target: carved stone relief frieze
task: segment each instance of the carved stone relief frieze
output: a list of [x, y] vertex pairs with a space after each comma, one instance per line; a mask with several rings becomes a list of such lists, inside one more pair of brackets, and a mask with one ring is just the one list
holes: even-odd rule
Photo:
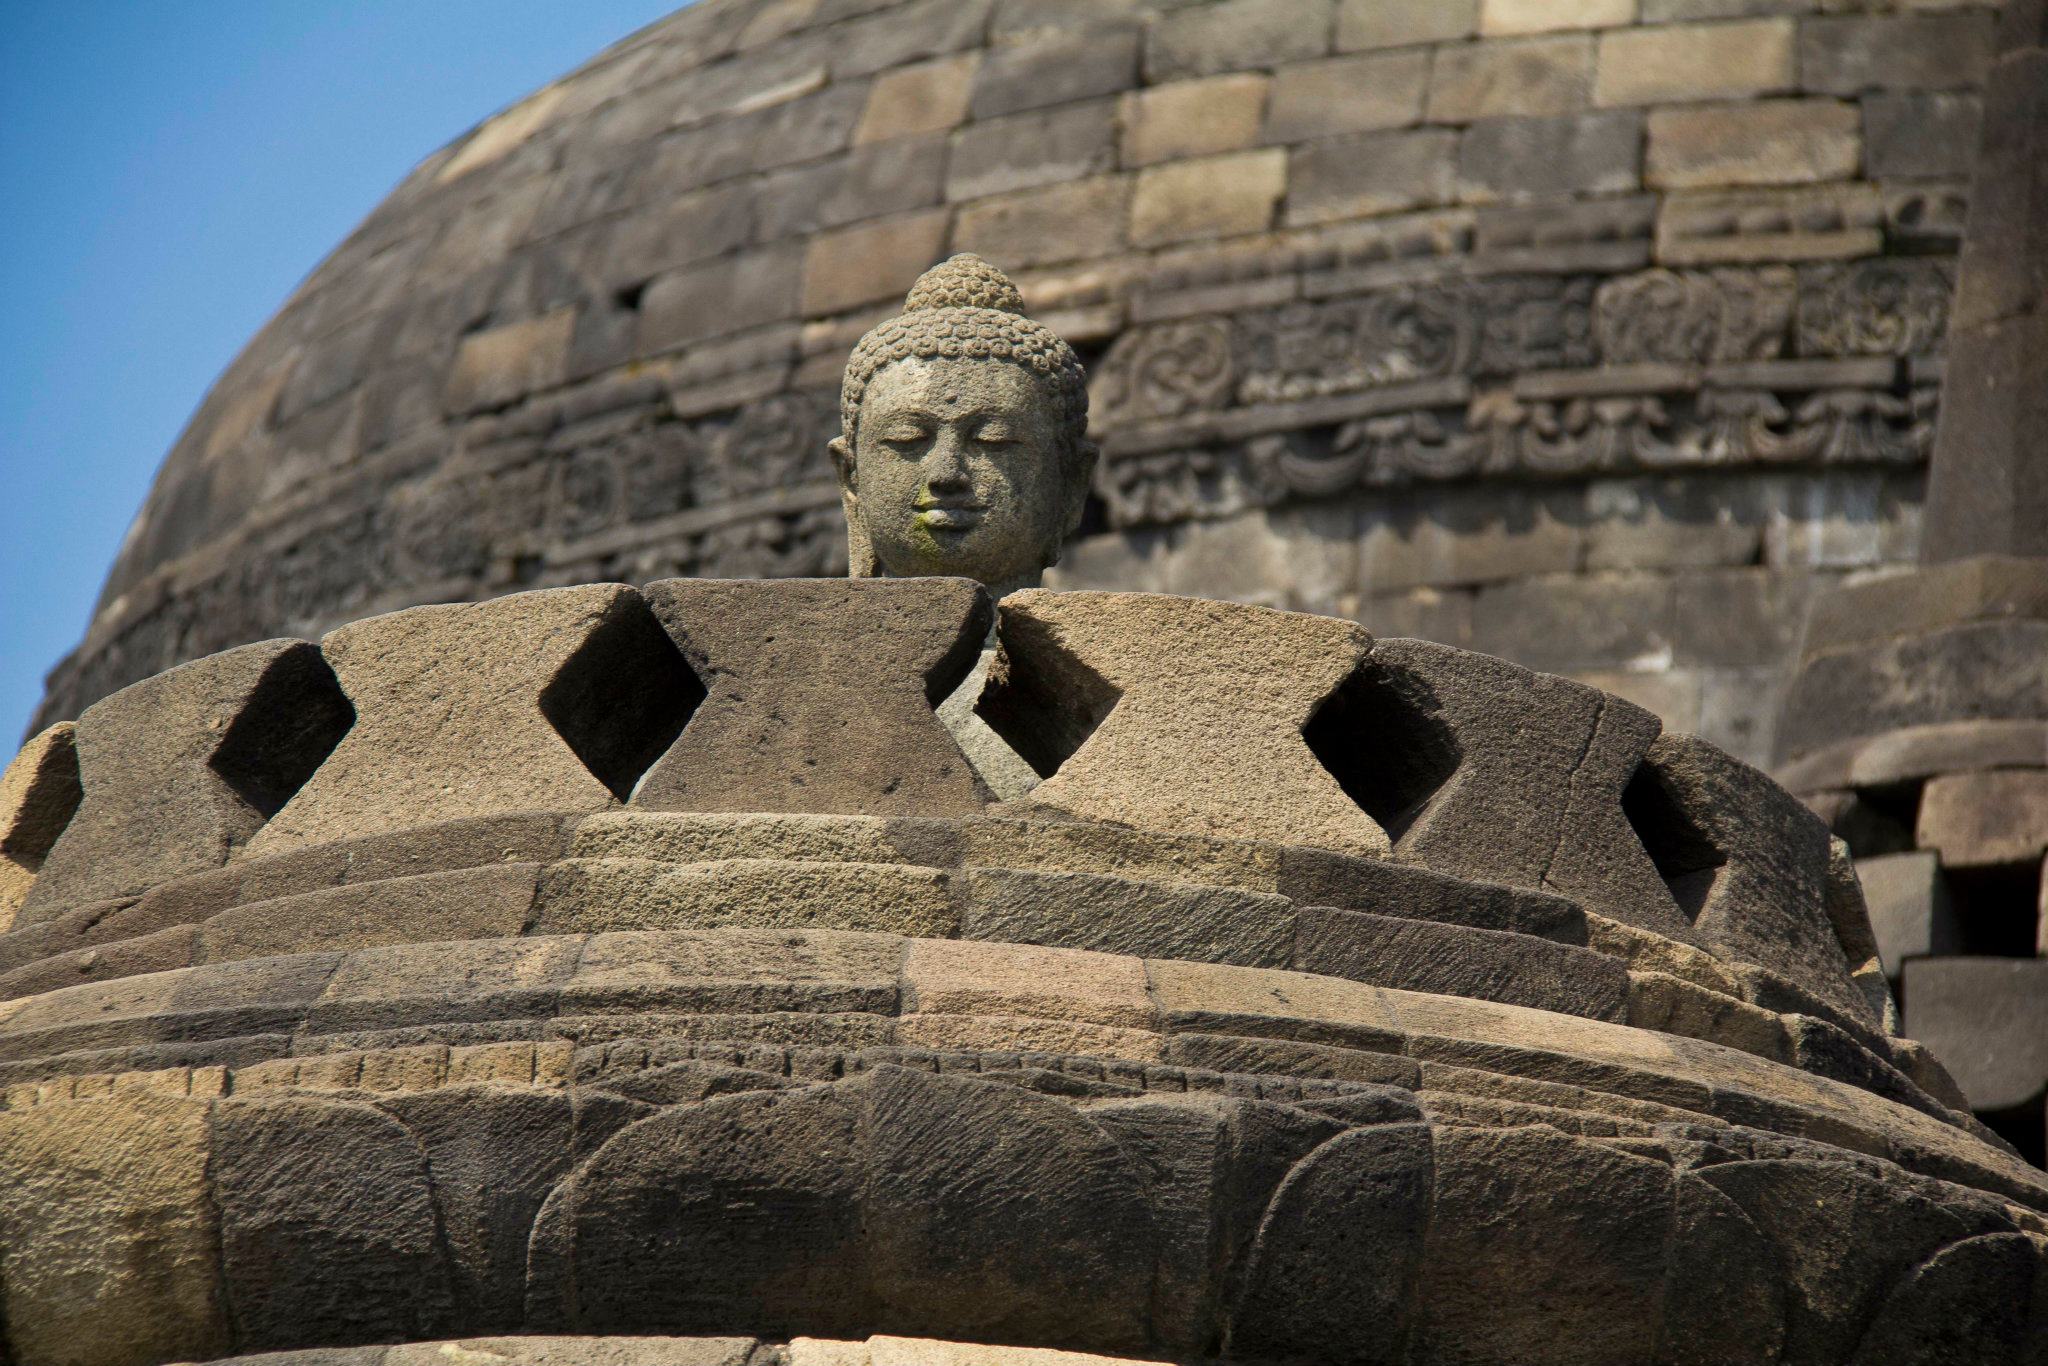
[[1954, 293], [1954, 263], [1942, 258], [1888, 257], [1849, 264], [1809, 267], [1799, 274], [1797, 335], [1800, 354], [1818, 356], [1873, 355], [1904, 355], [1939, 350], [1946, 334], [1950, 302]]
[[1652, 270], [1609, 280], [1599, 286], [1593, 307], [1599, 355], [1605, 363], [1655, 362], [1684, 364], [1771, 359], [1781, 354], [1791, 320], [1799, 283], [1790, 267], [1696, 271]]

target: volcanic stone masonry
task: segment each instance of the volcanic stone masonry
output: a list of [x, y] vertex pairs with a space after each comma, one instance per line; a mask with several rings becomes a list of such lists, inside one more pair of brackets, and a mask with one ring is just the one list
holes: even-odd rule
[[417, 168], [311, 276], [219, 381], [166, 461], [78, 651], [56, 669], [38, 729], [176, 662], [400, 607], [610, 579], [834, 575], [845, 569], [828, 443], [843, 356], [927, 265], [969, 249], [1014, 270], [1029, 304], [1089, 365], [1102, 458], [1085, 524], [1051, 586], [1184, 592], [1348, 616], [1374, 631], [1479, 649], [1614, 691], [1758, 764], [1768, 760], [1807, 602], [1846, 574], [1913, 560], [1981, 92], [1996, 42], [1987, 0], [699, 0], [485, 122]]
[[[250, 1366], [1065, 1366], [1133, 1361], [1599, 1365], [2048, 1362], [2048, 1178], [1975, 1121], [1934, 1056], [1900, 1035], [1846, 846], [1766, 776], [1619, 698], [1438, 643], [1376, 640], [1352, 623], [1195, 598], [1025, 589], [993, 606], [971, 580], [882, 578], [580, 586], [406, 610], [303, 640], [244, 645], [128, 686], [29, 746], [10, 773], [0, 834], [20, 896], [0, 949], [0, 1353], [12, 1366], [127, 1366], [230, 1357]], [[982, 788], [945, 717], [995, 618], [999, 659], [967, 701], [1043, 782], [1006, 801]]]

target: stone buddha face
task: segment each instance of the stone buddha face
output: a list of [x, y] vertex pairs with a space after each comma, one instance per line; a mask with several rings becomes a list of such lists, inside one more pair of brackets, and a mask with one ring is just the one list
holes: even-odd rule
[[870, 380], [849, 447], [845, 436], [832, 443], [852, 517], [858, 520], [874, 559], [874, 572], [891, 576], [949, 575], [976, 578], [998, 594], [1037, 583], [1079, 521], [1087, 490], [1085, 466], [1080, 469], [1055, 403], [1041, 380], [1020, 365], [988, 358], [911, 357], [888, 364]]
[[1096, 450], [1085, 438], [1086, 400], [1080, 365], [1064, 342], [1022, 314], [1021, 298], [1005, 276], [977, 258], [957, 257], [928, 272], [911, 291], [904, 314], [877, 327], [855, 348], [842, 393], [842, 435], [830, 443], [848, 521], [851, 576], [958, 576], [976, 578], [997, 595], [1038, 584], [1081, 518]]

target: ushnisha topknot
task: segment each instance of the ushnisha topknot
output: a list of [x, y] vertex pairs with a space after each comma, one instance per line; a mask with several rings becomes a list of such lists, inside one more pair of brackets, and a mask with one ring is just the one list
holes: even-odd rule
[[1001, 270], [978, 256], [962, 253], [929, 269], [910, 287], [902, 313], [875, 326], [855, 346], [844, 373], [841, 402], [843, 431], [849, 447], [853, 446], [860, 407], [871, 379], [888, 364], [907, 358], [983, 358], [1011, 361], [1040, 376], [1059, 409], [1071, 455], [1077, 459], [1085, 445], [1087, 402], [1085, 370], [1071, 347], [1044, 325], [1024, 315], [1022, 293]]

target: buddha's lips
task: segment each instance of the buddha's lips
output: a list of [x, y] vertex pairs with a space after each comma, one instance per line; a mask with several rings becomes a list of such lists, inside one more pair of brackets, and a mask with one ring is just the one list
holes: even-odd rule
[[939, 504], [919, 508], [916, 512], [916, 521], [921, 525], [934, 530], [969, 530], [982, 519], [985, 510], [980, 504]]

